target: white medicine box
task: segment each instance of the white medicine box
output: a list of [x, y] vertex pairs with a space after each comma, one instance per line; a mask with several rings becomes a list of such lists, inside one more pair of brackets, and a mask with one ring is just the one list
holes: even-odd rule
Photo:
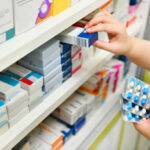
[[12, 38], [14, 35], [14, 30], [13, 15], [13, 11], [12, 0], [0, 0], [0, 43], [1, 43]]
[[14, 4], [14, 10], [15, 28], [15, 33], [18, 34], [19, 34], [26, 31], [30, 29], [41, 22], [48, 18], [52, 15], [52, 0], [13, 0]]

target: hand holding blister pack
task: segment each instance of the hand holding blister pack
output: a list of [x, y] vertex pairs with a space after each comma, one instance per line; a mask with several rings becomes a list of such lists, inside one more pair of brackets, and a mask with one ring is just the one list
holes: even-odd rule
[[150, 85], [149, 85], [134, 77], [130, 77], [132, 78], [128, 78], [128, 80], [126, 84], [125, 89], [122, 95], [121, 100], [121, 106], [123, 115], [123, 119], [128, 122], [138, 122], [143, 120], [148, 119], [150, 118]]

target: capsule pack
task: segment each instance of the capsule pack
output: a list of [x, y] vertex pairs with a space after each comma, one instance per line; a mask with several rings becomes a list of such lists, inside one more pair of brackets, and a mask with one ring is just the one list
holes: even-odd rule
[[131, 77], [130, 79], [129, 77], [126, 83], [124, 92], [122, 94], [120, 102], [121, 102], [121, 106], [123, 119], [124, 120], [128, 122], [137, 122], [148, 119], [150, 118], [150, 85], [146, 83], [145, 83], [138, 79], [134, 77]]

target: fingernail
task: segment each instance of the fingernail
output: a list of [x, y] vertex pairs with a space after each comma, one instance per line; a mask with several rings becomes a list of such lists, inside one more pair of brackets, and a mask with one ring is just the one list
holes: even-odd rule
[[91, 32], [91, 29], [86, 29], [86, 32]]
[[89, 28], [88, 27], [88, 25], [85, 25], [85, 29]]

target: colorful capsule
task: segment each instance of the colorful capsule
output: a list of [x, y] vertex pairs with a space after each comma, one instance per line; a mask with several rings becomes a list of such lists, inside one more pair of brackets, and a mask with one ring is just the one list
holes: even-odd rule
[[132, 94], [133, 93], [129, 92], [127, 94], [127, 99], [131, 99], [132, 98]]
[[129, 82], [129, 87], [132, 88], [134, 87], [135, 83], [135, 79], [136, 78], [132, 77]]
[[133, 100], [136, 104], [138, 102], [140, 97], [137, 95], [135, 95]]
[[142, 84], [141, 80], [140, 82], [139, 80], [136, 85], [136, 89], [137, 91], [141, 90]]
[[140, 116], [139, 115], [135, 115], [134, 117], [137, 122], [140, 118]]
[[139, 106], [137, 104], [134, 109], [135, 112], [138, 112], [139, 110]]
[[130, 101], [126, 106], [128, 110], [131, 110], [133, 107], [132, 103]]
[[127, 116], [128, 120], [131, 120], [133, 117], [132, 113], [128, 113]]
[[140, 103], [142, 106], [146, 104], [146, 98], [142, 98], [140, 102]]
[[150, 118], [150, 112], [147, 113], [147, 118]]
[[146, 109], [144, 107], [142, 110], [143, 115], [146, 114]]
[[142, 90], [142, 94], [145, 95], [148, 93], [148, 85], [145, 85], [143, 89]]

